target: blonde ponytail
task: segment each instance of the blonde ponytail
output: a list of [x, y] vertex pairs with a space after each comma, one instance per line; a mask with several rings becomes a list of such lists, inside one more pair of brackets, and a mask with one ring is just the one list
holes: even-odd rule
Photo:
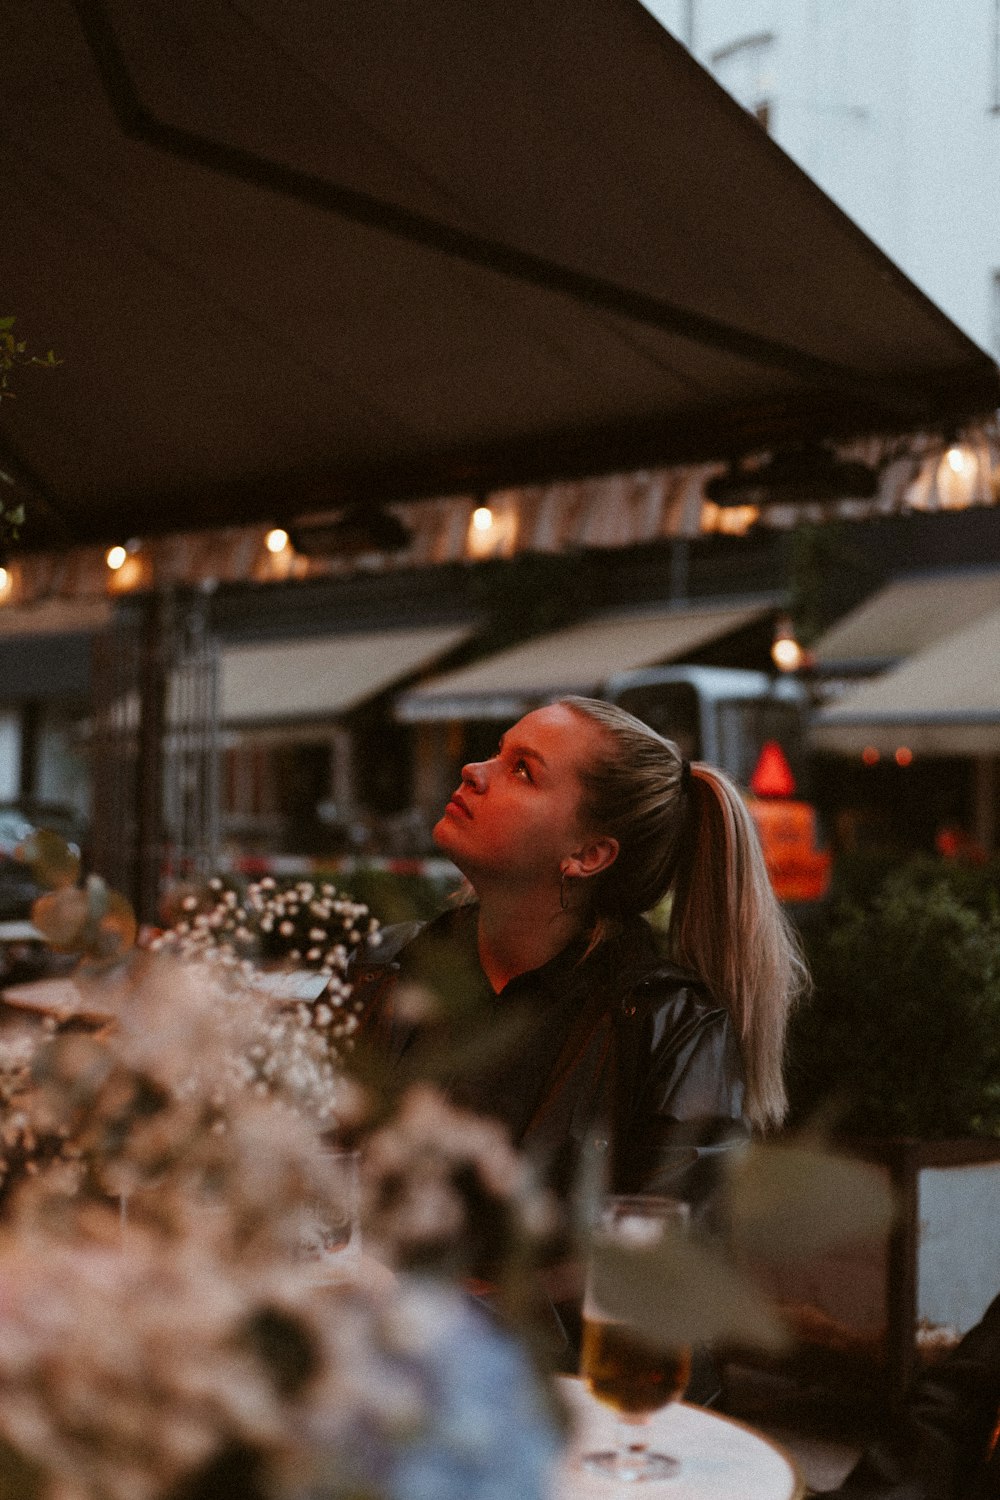
[[793, 930], [772, 889], [754, 823], [737, 788], [723, 773], [701, 763], [686, 768], [677, 746], [622, 709], [599, 700], [569, 697], [561, 703], [597, 722], [605, 731], [606, 755], [579, 769], [584, 791], [583, 814], [592, 830], [613, 835], [619, 842], [619, 857], [592, 886], [595, 937], [616, 921], [651, 910], [669, 890], [673, 896], [668, 932], [671, 957], [697, 974], [719, 1002], [727, 1006], [739, 1038], [746, 1076], [746, 1114], [758, 1130], [780, 1125], [788, 1108], [783, 1079], [785, 1034], [791, 1007], [807, 984], [807, 973]]
[[691, 817], [682, 833], [669, 928], [670, 949], [677, 961], [700, 975], [715, 996], [727, 1005], [739, 1038], [746, 1072], [747, 1114], [753, 1125], [762, 1129], [780, 1125], [788, 1108], [783, 1075], [786, 1027], [791, 1007], [807, 983], [805, 965], [788, 919], [774, 894], [753, 820], [736, 786], [720, 772], [701, 764], [691, 767]]

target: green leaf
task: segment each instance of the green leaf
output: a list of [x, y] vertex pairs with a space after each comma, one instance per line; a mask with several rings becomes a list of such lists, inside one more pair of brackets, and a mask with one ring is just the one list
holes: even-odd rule
[[785, 1325], [753, 1282], [724, 1258], [720, 1252], [691, 1235], [668, 1229], [654, 1246], [624, 1244], [620, 1237], [595, 1236], [591, 1245], [591, 1286], [600, 1310], [613, 1320], [623, 1322], [640, 1334], [644, 1342], [667, 1349], [690, 1344], [723, 1344], [778, 1353], [788, 1348], [791, 1339]]
[[6, 1439], [0, 1442], [0, 1500], [35, 1500], [42, 1492], [43, 1471], [37, 1464], [20, 1453]]
[[51, 888], [76, 885], [80, 871], [80, 858], [60, 835], [49, 829], [39, 829], [32, 833], [16, 851], [16, 856], [20, 861], [30, 864], [35, 879], [42, 885]]
[[78, 952], [82, 945], [84, 933], [88, 922], [88, 900], [85, 892], [75, 887], [65, 887], [44, 895], [35, 902], [32, 909], [32, 921], [56, 952]]
[[897, 1208], [888, 1178], [876, 1166], [825, 1150], [819, 1143], [802, 1138], [794, 1141], [749, 1146], [744, 1152], [734, 1153], [727, 1172], [725, 1210], [733, 1251], [761, 1260], [780, 1260], [810, 1256], [845, 1245], [882, 1240], [889, 1231]]

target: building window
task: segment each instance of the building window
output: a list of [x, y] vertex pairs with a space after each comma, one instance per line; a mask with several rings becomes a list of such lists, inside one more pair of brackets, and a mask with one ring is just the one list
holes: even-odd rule
[[758, 32], [735, 40], [716, 50], [710, 55], [709, 64], [714, 75], [726, 90], [768, 131], [774, 126], [773, 76], [772, 70], [775, 35], [771, 32]]

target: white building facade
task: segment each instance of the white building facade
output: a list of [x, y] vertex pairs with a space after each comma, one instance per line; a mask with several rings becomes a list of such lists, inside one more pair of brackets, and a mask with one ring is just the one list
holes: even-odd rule
[[776, 141], [953, 320], [994, 357], [1000, 357], [1000, 0], [714, 0], [643, 0], [662, 25], [685, 42], [722, 85], [759, 118]]

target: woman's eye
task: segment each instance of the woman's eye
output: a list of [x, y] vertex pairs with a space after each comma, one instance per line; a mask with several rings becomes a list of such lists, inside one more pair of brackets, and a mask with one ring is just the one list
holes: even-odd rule
[[530, 768], [527, 761], [523, 757], [517, 759], [514, 764], [514, 771], [516, 775], [523, 775], [526, 779], [531, 780], [531, 775]]

